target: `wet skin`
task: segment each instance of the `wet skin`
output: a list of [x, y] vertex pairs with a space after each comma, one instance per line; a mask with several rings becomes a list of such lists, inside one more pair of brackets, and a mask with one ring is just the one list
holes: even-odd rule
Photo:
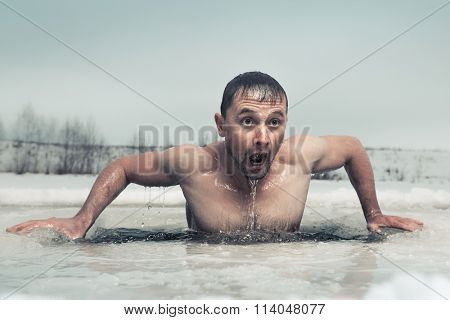
[[74, 239], [83, 237], [107, 205], [131, 182], [146, 186], [165, 186], [180, 185], [186, 199], [187, 221], [190, 228], [210, 232], [247, 230], [252, 229], [262, 230], [295, 231], [299, 229], [309, 188], [311, 174], [337, 169], [344, 166], [357, 193], [370, 231], [378, 231], [382, 227], [392, 227], [412, 231], [418, 230], [423, 226], [422, 222], [413, 219], [383, 215], [377, 201], [372, 169], [364, 148], [358, 139], [350, 136], [297, 136], [284, 139], [287, 117], [285, 101], [259, 102], [257, 97], [241, 96], [235, 100], [227, 112], [225, 120], [220, 114], [215, 114], [215, 121], [220, 135], [225, 141], [211, 144], [205, 147], [183, 145], [160, 152], [151, 152], [117, 159], [105, 168], [99, 175], [84, 205], [73, 218], [54, 218], [30, 221], [8, 228], [9, 232], [26, 233], [38, 227], [52, 228]]

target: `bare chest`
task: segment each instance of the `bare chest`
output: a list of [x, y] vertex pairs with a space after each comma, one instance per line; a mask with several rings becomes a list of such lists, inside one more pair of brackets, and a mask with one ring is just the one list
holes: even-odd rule
[[187, 201], [187, 217], [189, 226], [194, 229], [211, 232], [226, 231], [250, 230], [293, 231], [298, 230], [304, 209], [310, 180], [310, 175], [288, 175], [268, 176], [249, 186], [240, 186], [227, 179], [217, 175], [200, 177], [193, 185], [182, 187]]

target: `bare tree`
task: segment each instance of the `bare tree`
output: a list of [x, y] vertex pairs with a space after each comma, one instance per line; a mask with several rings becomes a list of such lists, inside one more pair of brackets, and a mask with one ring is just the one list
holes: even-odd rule
[[127, 145], [132, 147], [134, 148], [138, 148], [139, 146], [139, 140], [138, 135], [135, 131], [131, 137], [128, 143], [127, 144]]
[[6, 138], [6, 134], [3, 123], [1, 117], [0, 120], [0, 140], [5, 140]]
[[60, 130], [59, 135], [59, 141], [63, 146], [64, 151], [61, 155], [60, 160], [59, 173], [93, 173], [97, 171], [98, 163], [102, 157], [104, 139], [97, 129], [95, 123], [92, 119], [88, 119], [84, 124], [78, 119], [76, 118], [71, 120], [66, 121]]
[[35, 112], [31, 104], [28, 104], [19, 112], [12, 130], [12, 138], [16, 141], [14, 145], [15, 149], [14, 162], [15, 164], [14, 169], [17, 174], [21, 174], [27, 172], [37, 172], [38, 157], [40, 145], [42, 141], [43, 125], [43, 120]]
[[81, 132], [81, 122], [77, 119], [70, 120], [66, 120], [60, 131], [59, 138], [60, 136], [60, 142], [63, 146], [64, 150], [60, 160], [59, 169], [59, 173], [72, 173], [76, 164], [76, 160], [78, 156], [75, 149], [80, 143], [80, 139], [79, 135]]
[[58, 133], [58, 124], [55, 118], [43, 118], [42, 121], [43, 128], [42, 129], [42, 133], [41, 142], [53, 144], [58, 142], [57, 131]]
[[104, 138], [100, 135], [98, 131], [95, 122], [90, 117], [84, 125], [84, 132], [82, 144], [83, 148], [81, 149], [83, 154], [81, 168], [81, 173], [92, 173], [95, 171], [96, 163], [101, 157], [102, 146], [103, 146], [105, 142]]
[[42, 142], [43, 124], [42, 117], [38, 116], [35, 111], [32, 105], [29, 104], [22, 108], [22, 109], [17, 116], [14, 126], [12, 130], [12, 138], [15, 140], [25, 142]]
[[45, 145], [41, 153], [42, 153], [43, 162], [42, 166], [45, 174], [49, 174], [53, 171], [52, 168], [55, 164], [55, 160], [57, 157], [58, 148], [54, 145], [58, 142], [57, 137], [58, 125], [57, 121], [53, 118], [43, 118], [43, 124], [42, 141]]
[[[30, 172], [34, 173], [43, 172], [47, 174], [52, 173], [96, 173], [105, 162], [103, 158], [108, 156], [104, 151], [108, 149], [104, 145], [105, 141], [92, 118], [84, 122], [77, 119], [67, 120], [61, 128], [55, 119], [41, 116], [36, 113], [32, 105], [28, 104], [21, 109], [12, 128], [12, 136], [14, 149], [12, 166], [15, 172], [19, 174]], [[2, 122], [0, 120], [0, 139], [4, 138]]]

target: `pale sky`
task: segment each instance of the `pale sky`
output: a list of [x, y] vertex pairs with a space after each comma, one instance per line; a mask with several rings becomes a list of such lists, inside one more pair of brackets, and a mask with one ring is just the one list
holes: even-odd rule
[[[225, 84], [239, 73], [256, 70], [271, 74], [285, 88], [291, 105], [370, 53], [443, 4], [444, 0], [395, 1], [95, 1], [24, 1], [0, 0], [0, 117], [7, 127], [14, 121], [17, 110], [30, 102], [37, 112], [62, 120], [68, 117], [93, 118], [109, 143], [127, 143], [139, 125], [176, 126], [178, 122], [8, 9], [1, 2], [8, 4], [130, 86], [187, 124], [197, 128], [202, 125], [213, 125], [213, 114], [218, 111]], [[368, 147], [450, 148], [450, 5], [438, 12], [318, 92], [289, 112], [289, 122], [300, 133], [302, 127], [308, 126], [312, 135], [343, 134], [356, 136]]]

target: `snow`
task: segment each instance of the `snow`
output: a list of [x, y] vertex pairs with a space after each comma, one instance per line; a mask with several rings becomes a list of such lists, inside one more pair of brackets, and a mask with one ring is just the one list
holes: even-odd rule
[[[33, 174], [17, 175], [6, 173], [0, 173], [0, 205], [43, 206], [78, 206], [82, 205], [89, 193], [91, 187], [95, 180], [96, 176], [84, 176], [66, 175], [62, 176]], [[432, 208], [444, 210], [450, 208], [450, 193], [448, 189], [448, 184], [440, 182], [424, 182], [420, 184], [404, 182], [385, 182], [381, 181], [376, 183], [379, 201], [382, 208], [396, 210], [407, 210]], [[359, 208], [359, 202], [355, 191], [348, 181], [334, 181], [312, 180], [307, 204], [314, 207], [323, 207], [334, 208], [338, 207]], [[185, 200], [181, 190], [178, 186], [163, 188], [146, 188], [131, 184], [111, 205], [116, 206], [144, 205], [150, 201], [152, 205], [184, 206]]]

